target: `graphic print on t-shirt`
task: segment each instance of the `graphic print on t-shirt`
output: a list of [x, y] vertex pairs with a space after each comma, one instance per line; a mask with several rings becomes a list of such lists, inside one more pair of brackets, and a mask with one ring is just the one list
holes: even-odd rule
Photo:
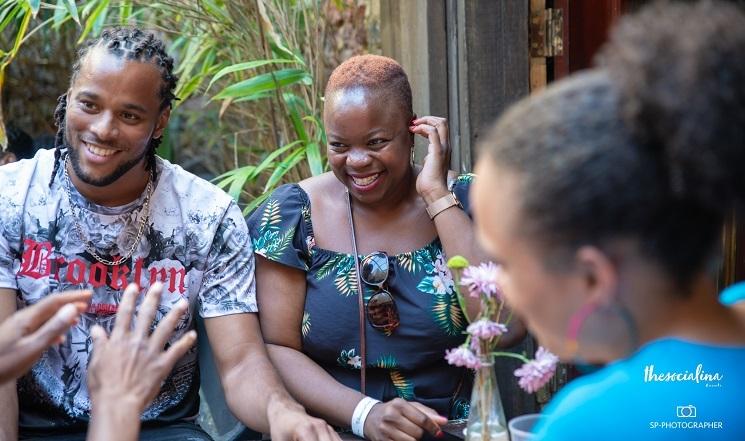
[[[91, 348], [89, 329], [96, 323], [110, 333], [124, 288], [131, 282], [139, 283], [143, 293], [158, 280], [165, 286], [153, 326], [183, 297], [192, 305], [179, 323], [171, 342], [193, 327], [194, 314], [198, 312], [205, 317], [256, 311], [253, 275], [253, 259], [249, 236], [240, 211], [231, 198], [204, 181], [163, 160], [158, 159], [158, 178], [150, 203], [150, 214], [144, 231], [131, 257], [115, 265], [101, 263], [85, 248], [84, 239], [105, 260], [115, 262], [128, 251], [136, 239], [143, 212], [144, 196], [122, 207], [95, 206], [71, 187], [70, 196], [78, 208], [71, 210], [64, 179], [58, 175], [51, 189], [48, 185], [53, 162], [52, 152], [40, 151], [34, 159], [0, 169], [0, 180], [6, 184], [0, 190], [0, 288], [17, 289], [19, 307], [35, 303], [51, 293], [74, 289], [92, 289], [94, 293], [90, 306], [68, 334], [65, 342], [46, 351], [29, 373], [18, 381], [22, 424], [34, 425], [44, 413], [43, 409], [55, 409], [67, 417], [52, 424], [70, 424], [77, 419], [88, 420], [90, 404], [85, 378]], [[192, 349], [177, 364], [165, 381], [159, 394], [143, 414], [144, 419], [157, 419], [166, 411], [169, 419], [192, 416], [196, 395], [196, 350]], [[81, 240], [75, 222], [86, 236]]]

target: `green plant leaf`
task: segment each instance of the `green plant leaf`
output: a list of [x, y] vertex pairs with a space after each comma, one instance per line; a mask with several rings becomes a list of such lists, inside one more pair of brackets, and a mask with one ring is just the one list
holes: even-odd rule
[[200, 5], [209, 16], [220, 20], [230, 22], [231, 18], [227, 11], [225, 10], [224, 6], [224, 2], [216, 2], [209, 0], [201, 0], [199, 3]]
[[276, 168], [268, 180], [263, 190], [267, 192], [274, 188], [274, 187], [282, 178], [286, 173], [297, 165], [303, 159], [304, 149], [298, 149], [284, 161], [278, 164]]
[[78, 10], [75, 0], [64, 0], [64, 5], [70, 16], [76, 22], [78, 26], [81, 26], [80, 16]]
[[231, 170], [215, 178], [216, 185], [221, 188], [229, 187], [228, 193], [234, 200], [238, 201], [240, 196], [240, 192], [250, 178], [255, 175], [256, 167], [251, 165]]
[[217, 94], [211, 99], [242, 98], [268, 91], [274, 90], [278, 87], [284, 87], [296, 83], [311, 84], [312, 80], [311, 76], [304, 70], [300, 69], [284, 69], [269, 73], [265, 73], [243, 81], [239, 82], [227, 87]]
[[27, 2], [32, 12], [34, 19], [38, 13], [41, 4], [41, 0], [28, 0]]
[[210, 49], [211, 43], [203, 36], [189, 39], [188, 43], [182, 54], [185, 55], [176, 71], [181, 74], [189, 74], [205, 53]]
[[107, 17], [109, 12], [109, 0], [106, 0], [106, 7], [103, 8], [100, 14], [98, 14], [93, 25], [92, 32], [93, 35], [99, 35], [105, 26]]
[[303, 107], [299, 104], [300, 100], [295, 94], [289, 93], [284, 93], [283, 98], [285, 102], [289, 117], [292, 123], [297, 136], [306, 144], [309, 142], [307, 131], [305, 130], [303, 118], [300, 115], [300, 107]]
[[[119, 8], [119, 22], [121, 26], [127, 25], [132, 15], [133, 7], [131, 0], [123, 0]], [[75, 1], [73, 0], [67, 0], [70, 1]]]
[[219, 68], [219, 65], [215, 65], [216, 55], [217, 57], [217, 52], [214, 46], [212, 46], [207, 53], [204, 58], [200, 72], [200, 74], [205, 75], [212, 72], [218, 68]]
[[65, 5], [65, 0], [57, 0], [53, 16], [53, 29], [58, 29], [66, 20], [70, 18], [69, 12]]
[[6, 53], [0, 65], [0, 72], [3, 72], [6, 67], [16, 55], [22, 43], [28, 29], [30, 21], [32, 17], [32, 13], [31, 9], [21, 8], [26, 10], [23, 12], [23, 16], [15, 37], [14, 44], [10, 52]]
[[263, 193], [257, 197], [252, 200], [243, 210], [243, 215], [247, 217], [260, 205], [266, 200], [271, 193]]
[[272, 53], [279, 57], [286, 58], [292, 58], [296, 62], [304, 66], [306, 65], [304, 59], [300, 56], [295, 53], [278, 41], [270, 41], [270, 48], [272, 51]]
[[180, 82], [177, 89], [175, 94], [179, 100], [174, 102], [174, 108], [191, 96], [198, 87], [205, 75], [196, 75], [190, 78], [189, 78], [187, 82], [183, 83]]
[[85, 25], [78, 40], [78, 44], [81, 44], [87, 38], [90, 33], [96, 29], [100, 29], [106, 17], [110, 0], [95, 0], [84, 6], [82, 16], [85, 17]]
[[[300, 144], [300, 141], [295, 141], [286, 145], [275, 150], [265, 157], [262, 161], [256, 168], [256, 175], [272, 167], [275, 159], [284, 153], [297, 146]], [[282, 164], [282, 160], [277, 166], [278, 165]]]
[[317, 142], [311, 142], [306, 147], [306, 156], [312, 175], [315, 176], [322, 174], [324, 171], [324, 166], [320, 151], [320, 148]]
[[216, 81], [228, 74], [244, 70], [252, 69], [270, 64], [274, 64], [293, 63], [293, 60], [285, 59], [269, 59], [267, 60], [258, 60], [230, 65], [220, 70], [212, 79], [208, 85], [207, 89], [208, 91]]
[[[9, 24], [16, 19], [19, 14], [23, 11], [24, 7], [23, 3], [12, 3], [12, 2], [6, 5], [0, 14], [0, 32], [4, 31]], [[3, 55], [7, 54], [7, 52], [3, 52]]]

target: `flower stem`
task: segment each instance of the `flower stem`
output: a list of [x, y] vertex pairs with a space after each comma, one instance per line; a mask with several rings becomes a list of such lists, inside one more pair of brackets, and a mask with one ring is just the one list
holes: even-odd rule
[[519, 354], [508, 352], [496, 351], [498, 352], [490, 352], [489, 355], [496, 356], [501, 356], [513, 358], [520, 360], [525, 363], [528, 363], [530, 360], [526, 357], [520, 354]]
[[[456, 289], [456, 298], [458, 302], [460, 308], [467, 322], [470, 323], [472, 322], [468, 315], [467, 308], [460, 289]], [[458, 287], [460, 286], [460, 270], [455, 270], [455, 286]]]

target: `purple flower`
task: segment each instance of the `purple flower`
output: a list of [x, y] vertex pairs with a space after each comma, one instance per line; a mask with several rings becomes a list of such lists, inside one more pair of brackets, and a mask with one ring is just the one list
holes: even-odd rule
[[477, 369], [481, 367], [481, 363], [478, 356], [466, 347], [460, 346], [454, 349], [446, 350], [446, 353], [445, 357], [449, 364], [473, 369]]
[[514, 371], [514, 375], [519, 378], [519, 386], [529, 393], [532, 393], [547, 383], [554, 374], [559, 358], [542, 347], [538, 347], [535, 359], [526, 363], [521, 367]]
[[494, 296], [501, 297], [501, 292], [497, 283], [499, 275], [500, 269], [497, 265], [491, 262], [481, 264], [477, 267], [473, 266], [464, 269], [460, 284], [469, 288], [471, 297], [478, 297], [481, 292], [489, 297]]
[[503, 334], [507, 332], [508, 328], [503, 324], [488, 320], [489, 319], [481, 319], [470, 324], [467, 329], [467, 332], [478, 339], [487, 340]]

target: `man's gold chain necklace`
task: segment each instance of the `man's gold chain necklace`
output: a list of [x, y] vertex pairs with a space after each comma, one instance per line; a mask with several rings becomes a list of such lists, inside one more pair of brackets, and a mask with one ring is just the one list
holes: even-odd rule
[[69, 156], [67, 156], [63, 165], [67, 197], [72, 213], [73, 223], [78, 236], [83, 243], [86, 250], [99, 262], [109, 266], [116, 266], [127, 260], [132, 256], [144, 233], [150, 214], [149, 205], [152, 192], [152, 174], [149, 178], [145, 191], [145, 199], [141, 209], [144, 213], [140, 220], [137, 235], [126, 253], [114, 261], [108, 260], [101, 256], [87, 238], [79, 221], [80, 209], [74, 201], [71, 192], [72, 184], [67, 170], [67, 166], [69, 161]]

